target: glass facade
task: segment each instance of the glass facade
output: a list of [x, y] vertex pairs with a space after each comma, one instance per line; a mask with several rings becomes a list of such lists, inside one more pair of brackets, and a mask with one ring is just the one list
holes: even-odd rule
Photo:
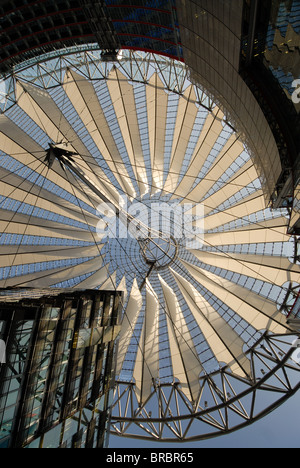
[[[242, 45], [242, 59], [246, 60], [247, 54], [252, 53], [252, 59], [257, 61], [261, 60], [266, 68], [271, 71], [274, 78], [291, 101], [295, 90], [294, 81], [300, 78], [300, 57], [299, 53], [300, 37], [300, 24], [299, 20], [300, 10], [300, 0], [276, 0], [272, 2], [266, 0], [259, 3], [258, 12], [254, 25], [252, 6], [255, 2], [245, 1], [244, 18], [244, 35]], [[293, 102], [298, 113], [300, 110], [299, 103]], [[255, 32], [252, 37], [250, 33], [253, 24], [255, 27]]]
[[89, 42], [96, 42], [92, 31], [82, 9], [80, 2], [76, 1], [71, 2], [46, 0], [42, 2], [27, 2], [23, 1], [17, 2], [13, 5], [7, 1], [1, 2], [0, 11], [1, 38], [0, 65], [1, 72], [6, 72], [13, 66], [23, 60], [29, 59], [42, 53], [62, 48], [64, 46], [72, 46]]
[[29, 2], [21, 0], [15, 8], [7, 1], [1, 2], [0, 9], [0, 24], [1, 28], [0, 49], [0, 72], [7, 73], [15, 66], [22, 62], [55, 50], [59, 55], [59, 50], [68, 47], [83, 46], [87, 44], [97, 45], [98, 49], [105, 51], [112, 51], [120, 49], [130, 49], [157, 52], [183, 61], [183, 53], [180, 41], [180, 35], [175, 0], [155, 0], [144, 2], [138, 0], [130, 1], [119, 1], [109, 0], [98, 2], [91, 0], [87, 2], [58, 0], [60, 1], [45, 0], [41, 2]]
[[[30, 298], [30, 291], [10, 293], [3, 292], [0, 304], [0, 337], [6, 345], [6, 362], [1, 364], [0, 395], [0, 447], [5, 448], [33, 447], [44, 448], [99, 448], [107, 445], [107, 428], [114, 381], [114, 362], [115, 340], [119, 332], [119, 306], [121, 297], [119, 293], [96, 291], [51, 292], [47, 295], [44, 290], [40, 298]], [[38, 296], [37, 292], [33, 292], [32, 296]]]
[[180, 41], [180, 34], [175, 1], [163, 0], [140, 1], [136, 0], [130, 1], [124, 1], [106, 0], [106, 9], [112, 21], [116, 33], [123, 48], [152, 51], [169, 56], [174, 58], [183, 60], [183, 52]]
[[280, 156], [282, 171], [277, 181], [274, 192], [271, 197], [273, 208], [288, 206], [293, 213], [289, 233], [299, 234], [298, 188], [299, 181], [300, 121], [299, 87], [300, 79], [300, 56], [299, 52], [300, 38], [300, 24], [299, 20], [300, 8], [300, 0], [277, 0], [272, 2], [268, 0], [259, 2], [246, 0], [244, 4], [243, 29], [240, 68], [242, 77], [258, 101], [272, 131]]
[[[300, 78], [300, 56], [299, 52], [300, 38], [300, 23], [299, 19], [300, 11], [300, 0], [286, 0], [273, 2], [270, 21], [267, 33], [265, 55], [265, 65], [269, 67], [276, 79], [284, 90], [287, 95], [292, 101], [292, 96], [295, 90], [294, 81]], [[294, 102], [297, 111], [300, 112], [300, 108], [299, 103]]]

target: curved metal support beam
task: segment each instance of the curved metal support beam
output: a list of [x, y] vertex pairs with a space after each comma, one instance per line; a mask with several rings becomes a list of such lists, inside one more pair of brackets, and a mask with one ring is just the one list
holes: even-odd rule
[[[152, 394], [143, 405], [139, 406], [134, 383], [117, 382], [116, 393], [112, 414], [111, 433], [118, 436], [161, 442], [190, 442], [203, 440], [231, 433], [254, 423], [275, 409], [296, 393], [300, 388], [300, 380], [295, 385], [295, 375], [300, 376], [300, 364], [293, 361], [294, 349], [292, 344], [298, 335], [271, 335], [267, 333], [247, 352], [253, 371], [253, 377], [251, 381], [237, 376], [230, 372], [226, 367], [210, 375], [205, 375], [200, 378], [201, 389], [196, 406], [193, 407], [181, 390], [179, 381], [168, 384], [153, 382]], [[278, 397], [271, 405], [261, 410], [260, 403], [260, 395], [269, 392]]]

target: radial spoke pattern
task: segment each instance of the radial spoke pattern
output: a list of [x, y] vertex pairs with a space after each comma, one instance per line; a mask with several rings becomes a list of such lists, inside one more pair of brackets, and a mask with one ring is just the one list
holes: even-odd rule
[[[189, 83], [182, 65], [145, 54], [141, 56], [124, 56], [119, 64], [102, 64], [93, 57], [85, 55], [82, 61], [60, 58], [55, 68], [53, 61], [15, 75], [14, 104], [0, 116], [0, 158], [1, 176], [0, 207], [0, 288], [18, 287], [57, 288], [63, 287], [117, 289], [124, 290], [124, 317], [120, 335], [117, 374], [118, 386], [114, 410], [115, 432], [121, 435], [133, 434], [158, 439], [199, 437], [200, 432], [190, 435], [196, 420], [220, 431], [230, 430], [229, 413], [248, 423], [256, 418], [255, 395], [247, 410], [238, 395], [258, 389], [257, 359], [266, 359], [264, 373], [274, 377], [281, 364], [287, 365], [272, 344], [272, 337], [279, 335], [286, 339], [292, 332], [280, 308], [292, 283], [296, 295], [299, 281], [299, 264], [294, 239], [286, 234], [289, 222], [286, 210], [271, 211], [267, 206], [256, 171], [239, 135], [228, 123], [222, 110], [208, 99], [200, 89]], [[136, 236], [124, 235], [125, 224], [108, 214], [103, 202], [104, 198], [144, 223], [142, 229], [149, 227], [149, 238], [140, 241], [137, 228]], [[84, 178], [56, 160], [51, 167], [44, 161], [50, 144], [59, 145], [72, 153], [73, 163]], [[289, 395], [294, 389], [285, 371], [281, 384]], [[263, 339], [268, 339], [268, 352], [263, 356], [256, 346]], [[153, 223], [161, 235], [154, 236]], [[288, 368], [296, 372], [299, 366], [295, 364]], [[178, 220], [179, 207], [184, 216]]]

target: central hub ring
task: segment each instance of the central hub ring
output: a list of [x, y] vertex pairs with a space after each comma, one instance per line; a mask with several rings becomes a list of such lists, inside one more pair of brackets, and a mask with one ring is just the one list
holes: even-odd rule
[[144, 240], [140, 240], [141, 252], [143, 257], [147, 264], [154, 264], [156, 269], [161, 269], [165, 268], [171, 264], [176, 260], [178, 253], [178, 246], [177, 242], [174, 237], [171, 236], [170, 238], [158, 237], [150, 237]]

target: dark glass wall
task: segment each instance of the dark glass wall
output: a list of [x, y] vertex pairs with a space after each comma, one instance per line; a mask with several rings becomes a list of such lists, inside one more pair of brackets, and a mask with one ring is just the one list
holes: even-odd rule
[[55, 296], [22, 299], [15, 302], [0, 302], [0, 338], [6, 345], [6, 360], [1, 364], [0, 377], [0, 448], [22, 447], [67, 447], [71, 448], [102, 447], [107, 444], [109, 417], [112, 390], [114, 385], [115, 343], [119, 330], [121, 294], [112, 292], [89, 291], [60, 294]]

